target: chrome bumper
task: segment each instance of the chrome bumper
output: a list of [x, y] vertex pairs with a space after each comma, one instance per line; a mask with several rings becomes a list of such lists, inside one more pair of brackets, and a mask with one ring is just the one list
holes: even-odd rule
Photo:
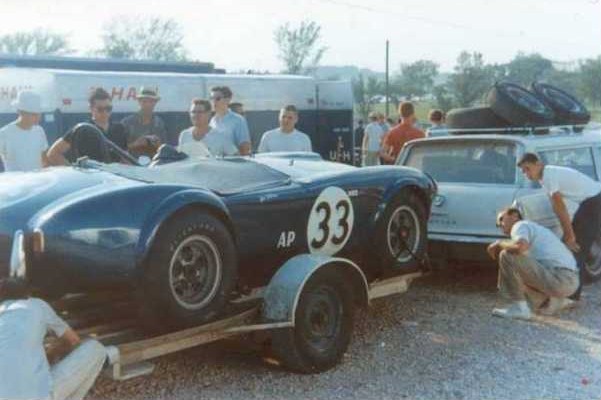
[[26, 275], [26, 261], [25, 242], [25, 238], [24, 234], [22, 230], [17, 230], [14, 235], [13, 240], [11, 252], [10, 263], [10, 268], [9, 272], [11, 277], [15, 277], [24, 278]]

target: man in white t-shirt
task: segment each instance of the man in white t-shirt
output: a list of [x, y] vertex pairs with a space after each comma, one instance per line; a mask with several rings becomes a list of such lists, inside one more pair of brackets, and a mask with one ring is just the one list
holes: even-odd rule
[[365, 127], [362, 145], [362, 166], [372, 166], [379, 165], [379, 155], [382, 139], [386, 132], [384, 130], [378, 121], [378, 112], [371, 112], [368, 117], [369, 117], [370, 123]]
[[17, 108], [18, 118], [14, 121], [0, 129], [0, 154], [5, 171], [30, 171], [40, 169], [47, 165], [46, 152], [48, 145], [46, 135], [42, 127], [38, 125], [40, 120], [41, 108], [41, 101], [39, 95], [31, 91], [23, 91], [18, 94], [17, 100], [12, 104]]
[[[493, 315], [507, 318], [530, 319], [532, 315], [527, 299], [531, 301], [534, 311], [547, 315], [553, 315], [574, 305], [574, 301], [567, 298], [579, 287], [579, 279], [576, 261], [571, 252], [552, 231], [531, 221], [523, 220], [518, 208], [509, 208], [498, 214], [497, 224], [511, 240], [497, 240], [489, 246], [487, 250], [491, 258], [499, 261], [499, 274], [498, 287], [502, 295], [512, 302], [507, 308], [493, 308]], [[542, 302], [535, 301], [542, 297]], [[546, 302], [546, 306], [539, 307]]]
[[[538, 181], [549, 195], [553, 209], [559, 219], [563, 232], [563, 240], [570, 249], [575, 253], [581, 273], [582, 280], [583, 265], [589, 256], [590, 250], [592, 245], [599, 235], [599, 229], [601, 225], [601, 183], [595, 181], [583, 173], [571, 168], [543, 164], [535, 153], [526, 153], [520, 160], [518, 164], [527, 178], [533, 181]], [[573, 297], [576, 301], [580, 298], [580, 287]]]
[[235, 154], [237, 150], [236, 146], [223, 134], [209, 125], [212, 110], [210, 101], [200, 99], [192, 99], [189, 113], [192, 126], [184, 130], [180, 134], [178, 144], [178, 150], [183, 152], [191, 156], [207, 156], [211, 155], [220, 156]]
[[[64, 399], [82, 399], [92, 386], [103, 366], [106, 356], [106, 349], [98, 341], [89, 339], [82, 341], [76, 332], [71, 329], [44, 300], [30, 297], [27, 282], [18, 278], [0, 279], [0, 399], [24, 400], [37, 399], [53, 400]], [[46, 349], [43, 341], [48, 333], [55, 335], [58, 339], [53, 346]], [[56, 358], [61, 360], [51, 364]]]
[[311, 140], [306, 134], [295, 129], [296, 124], [298, 121], [298, 112], [295, 106], [288, 105], [280, 110], [279, 121], [280, 127], [263, 133], [258, 149], [258, 153], [287, 151], [312, 152]]

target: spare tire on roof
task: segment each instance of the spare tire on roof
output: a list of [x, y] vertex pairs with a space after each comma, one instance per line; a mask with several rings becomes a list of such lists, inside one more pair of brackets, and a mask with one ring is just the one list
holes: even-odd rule
[[531, 91], [546, 102], [549, 107], [555, 112], [555, 123], [561, 125], [582, 125], [587, 124], [590, 120], [591, 116], [588, 110], [580, 101], [570, 94], [552, 85], [543, 83], [535, 82], [530, 87]]
[[[479, 129], [502, 128], [510, 126], [509, 122], [500, 117], [496, 114], [488, 107], [472, 107], [470, 108], [459, 108], [450, 110], [446, 116], [446, 123], [449, 129]], [[463, 134], [472, 133], [482, 133], [474, 131], [475, 132], [454, 132], [457, 133]]]
[[547, 126], [553, 124], [555, 116], [553, 110], [541, 99], [537, 95], [518, 85], [506, 82], [498, 82], [492, 87], [488, 93], [487, 100], [488, 104], [494, 113], [508, 121], [514, 126]]

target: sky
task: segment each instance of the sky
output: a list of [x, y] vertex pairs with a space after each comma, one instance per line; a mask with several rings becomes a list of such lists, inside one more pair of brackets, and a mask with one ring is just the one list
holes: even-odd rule
[[482, 52], [487, 62], [508, 62], [519, 50], [528, 53], [537, 52], [555, 61], [566, 62], [601, 55], [601, 0], [368, 0], [278, 0], [195, 0], [148, 0], [144, 1], [120, 0], [0, 0], [0, 34], [44, 28], [69, 35], [71, 46], [83, 55], [101, 46], [101, 31], [116, 16], [156, 16], [176, 19], [183, 28], [188, 55], [194, 60], [211, 62], [229, 71], [258, 70], [280, 71], [283, 67], [277, 56], [277, 48], [273, 39], [273, 31], [285, 22], [295, 26], [303, 20], [315, 20], [322, 28], [321, 44], [328, 47], [321, 65], [353, 65], [378, 71], [385, 70], [385, 41], [390, 40], [390, 66], [393, 71], [402, 63], [409, 63], [421, 59], [429, 59], [439, 63], [441, 71], [451, 71], [458, 54], [463, 50]]

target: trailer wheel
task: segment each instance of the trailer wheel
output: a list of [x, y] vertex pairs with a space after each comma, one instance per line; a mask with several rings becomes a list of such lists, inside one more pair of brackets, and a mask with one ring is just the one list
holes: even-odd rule
[[337, 269], [327, 268], [317, 272], [311, 277], [302, 290], [294, 316], [295, 328], [277, 329], [273, 331], [272, 341], [273, 351], [285, 367], [301, 373], [313, 373], [322, 372], [332, 368], [339, 362], [348, 347], [352, 333], [354, 317], [354, 309], [353, 294], [349, 282]]
[[237, 272], [236, 250], [230, 233], [221, 221], [209, 214], [201, 211], [190, 211], [177, 214], [160, 230], [148, 258], [147, 264], [142, 276], [139, 300], [143, 325], [157, 331], [168, 329], [188, 327], [209, 321], [218, 315], [224, 308], [235, 284]]

